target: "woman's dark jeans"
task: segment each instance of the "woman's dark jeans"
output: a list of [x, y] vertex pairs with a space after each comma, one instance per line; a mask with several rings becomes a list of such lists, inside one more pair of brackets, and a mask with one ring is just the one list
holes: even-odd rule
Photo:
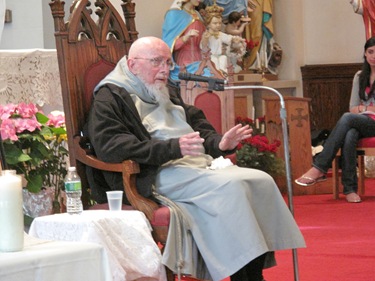
[[341, 148], [342, 183], [344, 187], [344, 194], [348, 194], [353, 192], [357, 192], [358, 188], [358, 181], [356, 168], [357, 162], [356, 163], [357, 158], [356, 149], [358, 141], [361, 138], [375, 136], [375, 121], [367, 116], [353, 113], [345, 113], [339, 120], [324, 144], [324, 150], [314, 159], [313, 166], [322, 172], [326, 173], [331, 165], [331, 164], [339, 149]]

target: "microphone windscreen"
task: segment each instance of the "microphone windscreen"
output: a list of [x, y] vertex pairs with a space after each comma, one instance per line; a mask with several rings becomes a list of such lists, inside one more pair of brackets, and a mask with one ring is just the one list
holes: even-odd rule
[[190, 76], [189, 73], [184, 72], [180, 72], [178, 75], [178, 78], [182, 80], [190, 80]]

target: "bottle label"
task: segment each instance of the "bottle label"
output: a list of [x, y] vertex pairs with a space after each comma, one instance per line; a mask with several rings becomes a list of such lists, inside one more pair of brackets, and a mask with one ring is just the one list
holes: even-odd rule
[[81, 182], [79, 181], [72, 181], [68, 182], [65, 182], [65, 191], [70, 192], [77, 191], [81, 191]]

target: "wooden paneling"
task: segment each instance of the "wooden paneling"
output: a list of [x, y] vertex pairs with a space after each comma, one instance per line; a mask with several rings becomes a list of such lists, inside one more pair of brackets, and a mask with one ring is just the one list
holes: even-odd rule
[[250, 111], [251, 113], [251, 108], [249, 112], [248, 104], [248, 100], [247, 96], [241, 96], [235, 95], [234, 99], [235, 117], [252, 117]]
[[[263, 117], [265, 115], [265, 111], [263, 98], [268, 97], [276, 97], [275, 93], [271, 93], [269, 90], [261, 89], [236, 89], [234, 91], [235, 99], [234, 103], [235, 109], [235, 116], [255, 118]], [[249, 86], [264, 86], [272, 88], [278, 91], [283, 97], [292, 96], [296, 96], [297, 89], [300, 88], [300, 81], [294, 80], [265, 80], [267, 81], [253, 82], [234, 82], [234, 86], [240, 86], [238, 87]], [[235, 74], [235, 81], [241, 80], [238, 77], [237, 80]], [[254, 115], [253, 114], [253, 109], [255, 110]]]
[[[309, 188], [301, 187], [294, 182], [294, 179], [298, 178], [306, 172], [311, 166], [312, 161], [310, 128], [309, 109], [309, 103], [311, 100], [307, 98], [289, 97], [284, 97], [285, 101], [286, 119], [288, 127], [290, 156], [291, 174], [292, 180], [293, 194], [297, 195], [314, 194], [327, 193], [327, 190], [317, 189], [314, 186]], [[267, 136], [270, 140], [277, 139], [283, 143], [277, 153], [279, 157], [285, 158], [284, 146], [283, 141], [282, 122], [280, 116], [280, 102], [278, 97], [264, 97], [266, 114], [265, 116], [267, 129], [266, 132]], [[285, 177], [279, 177], [275, 179], [280, 190], [283, 194], [287, 192], [287, 185]], [[330, 185], [328, 192], [332, 192], [332, 188]]]
[[311, 99], [310, 110], [311, 129], [333, 129], [336, 123], [343, 113], [348, 111], [353, 78], [355, 73], [360, 70], [362, 64], [356, 63], [351, 63], [349, 64], [337, 64], [315, 65], [308, 65], [301, 67], [303, 86], [303, 96]]

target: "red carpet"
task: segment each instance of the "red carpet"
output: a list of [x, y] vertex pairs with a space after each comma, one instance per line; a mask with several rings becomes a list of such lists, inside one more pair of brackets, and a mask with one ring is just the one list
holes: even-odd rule
[[[340, 200], [333, 200], [332, 194], [293, 196], [295, 218], [306, 240], [307, 248], [297, 250], [299, 281], [375, 281], [375, 179], [366, 179], [366, 195], [362, 196], [363, 202], [358, 204], [350, 204], [346, 202], [342, 194], [340, 194]], [[264, 278], [268, 281], [292, 281], [297, 280], [294, 275], [292, 250], [276, 251], [277, 266], [264, 270]], [[222, 281], [229, 281], [228, 277]]]
[[[350, 204], [345, 201], [344, 197], [340, 194], [340, 200], [334, 200], [331, 194], [319, 195], [297, 196], [293, 197], [295, 218], [306, 240], [307, 248], [297, 250], [299, 273], [299, 281], [375, 281], [375, 179], [366, 179], [366, 195], [362, 196], [363, 202], [358, 204]], [[263, 275], [267, 281], [294, 281], [292, 250], [276, 252], [278, 266], [265, 270]]]

